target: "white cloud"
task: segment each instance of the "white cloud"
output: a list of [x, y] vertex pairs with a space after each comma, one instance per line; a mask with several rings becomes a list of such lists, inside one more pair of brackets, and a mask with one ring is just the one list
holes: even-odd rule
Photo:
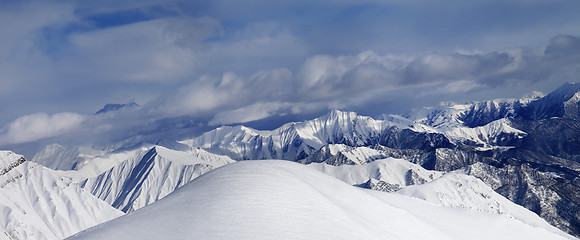
[[264, 103], [257, 103], [237, 109], [233, 110], [218, 112], [209, 123], [209, 125], [219, 125], [237, 123], [243, 123], [267, 118], [272, 116], [279, 115], [283, 115], [288, 113], [294, 104], [286, 102], [266, 102]]
[[[226, 124], [259, 120], [284, 111], [300, 114], [302, 108], [310, 112], [331, 108], [350, 109], [363, 107], [368, 104], [376, 104], [390, 102], [398, 102], [400, 106], [427, 100], [423, 105], [435, 103], [432, 99], [443, 98], [448, 99], [452, 96], [464, 96], [481, 90], [518, 82], [523, 83], [535, 81], [527, 77], [529, 69], [539, 63], [547, 61], [541, 52], [513, 49], [500, 52], [465, 51], [447, 54], [403, 55], [379, 55], [371, 51], [366, 51], [356, 55], [344, 56], [318, 55], [308, 58], [295, 74], [286, 69], [262, 70], [248, 76], [227, 72], [220, 77], [203, 77], [188, 84], [156, 106], [170, 116], [200, 114], [211, 118], [211, 124]], [[566, 47], [574, 45], [569, 38], [552, 44], [560, 43]], [[511, 82], [493, 82], [498, 77], [504, 81], [509, 78]], [[572, 68], [577, 68], [577, 64], [572, 64]], [[302, 107], [288, 107], [290, 105]]]
[[309, 51], [308, 44], [301, 38], [287, 29], [280, 23], [273, 21], [265, 22], [254, 22], [246, 24], [243, 28], [227, 32], [226, 37], [220, 39], [216, 41], [207, 43], [211, 53], [208, 60], [218, 65], [212, 66], [208, 66], [211, 70], [222, 71], [226, 69], [230, 71], [243, 72], [247, 73], [259, 69], [282, 68], [301, 61], [307, 56]]
[[194, 18], [182, 17], [180, 18], [168, 18], [146, 21], [88, 32], [82, 32], [71, 35], [68, 39], [72, 45], [68, 50], [74, 58], [66, 59], [60, 65], [72, 67], [76, 72], [96, 76], [100, 76], [104, 79], [112, 79], [126, 81], [178, 81], [191, 76], [198, 67], [199, 60], [203, 53], [199, 46], [201, 41], [218, 33], [219, 25], [215, 20], [208, 17]]
[[367, 91], [371, 89], [392, 87], [397, 84], [399, 80], [398, 73], [406, 64], [407, 59], [404, 57], [396, 57], [391, 55], [383, 56], [379, 56], [371, 51], [367, 51], [353, 56], [341, 56], [317, 55], [306, 60], [300, 71], [299, 78], [300, 85], [299, 90], [300, 93], [309, 97], [322, 97], [355, 94], [362, 91]]
[[2, 23], [2, 27], [0, 27], [0, 34], [3, 38], [0, 38], [0, 61], [8, 58], [10, 59], [29, 56], [36, 51], [38, 51], [42, 42], [37, 40], [42, 39], [41, 30], [48, 28], [57, 28], [69, 23], [79, 21], [74, 14], [74, 5], [66, 2], [59, 2], [55, 3], [45, 2], [17, 1], [7, 3], [2, 1], [0, 9], [0, 23]]
[[39, 113], [23, 116], [18, 118], [3, 128], [0, 135], [0, 144], [12, 144], [32, 141], [60, 135], [73, 131], [79, 128], [83, 122], [87, 119], [86, 115], [65, 112], [63, 113], [58, 113], [50, 115], [45, 113]]
[[150, 114], [160, 114], [170, 116], [176, 116], [196, 114], [214, 114], [217, 112], [230, 110], [252, 104], [258, 101], [265, 101], [287, 96], [289, 92], [287, 81], [292, 79], [292, 73], [286, 69], [261, 70], [248, 77], [239, 76], [232, 72], [224, 72], [221, 77], [216, 77], [204, 76], [191, 82], [165, 98], [153, 103], [150, 110]]
[[69, 2], [50, 3], [46, 2], [14, 1], [4, 1], [0, 3], [0, 43], [0, 79], [2, 79], [0, 85], [0, 94], [5, 96], [10, 94], [11, 91], [19, 90], [20, 86], [30, 86], [39, 79], [51, 75], [53, 71], [51, 70], [52, 62], [44, 55], [48, 44], [43, 39], [45, 33], [51, 30], [60, 28], [70, 23], [79, 21], [74, 14], [74, 5]]
[[434, 91], [430, 93], [432, 94], [441, 94], [439, 95], [448, 94], [467, 93], [479, 87], [481, 87], [481, 85], [474, 81], [464, 80], [458, 80], [460, 81], [456, 81], [450, 82], [446, 84], [445, 85], [433, 90]]
[[[73, 132], [84, 136], [94, 134], [93, 129], [98, 129], [102, 136], [112, 133], [115, 137], [137, 131], [135, 125], [144, 126], [156, 120], [169, 117], [192, 116], [209, 120], [209, 125], [242, 123], [291, 114], [309, 114], [332, 108], [355, 110], [359, 108], [374, 111], [386, 103], [396, 104], [400, 110], [417, 103], [422, 106], [443, 100], [452, 100], [451, 95], [462, 96], [475, 93], [490, 86], [505, 86], [505, 82], [494, 82], [494, 77], [505, 81], [506, 76], [522, 83], [535, 81], [526, 77], [530, 69], [545, 63], [549, 64], [562, 63], [562, 57], [552, 61], [554, 54], [566, 54], [565, 58], [575, 60], [578, 56], [574, 51], [576, 38], [557, 40], [550, 44], [545, 52], [512, 50], [503, 52], [466, 52], [450, 54], [435, 54], [411, 56], [405, 55], [379, 55], [369, 51], [349, 56], [316, 55], [306, 60], [296, 74], [285, 68], [256, 71], [252, 74], [225, 72], [219, 77], [208, 75], [193, 80], [173, 92], [149, 103], [134, 112], [95, 117], [71, 113], [61, 113], [50, 115], [42, 113], [21, 117], [6, 125], [0, 134], [0, 144], [20, 143], [69, 134]], [[568, 63], [561, 65], [573, 69], [578, 69], [578, 63]]]
[[[113, 1], [47, 1], [28, 0], [2, 2], [0, 8], [0, 86], [0, 125], [20, 116], [40, 111], [51, 113], [67, 111], [93, 112], [105, 103], [124, 102], [134, 98], [141, 103], [149, 101], [138, 114], [142, 123], [168, 117], [188, 115], [223, 123], [251, 121], [286, 112], [294, 113], [313, 112], [328, 108], [379, 108], [386, 105], [403, 107], [414, 101], [421, 106], [458, 96], [466, 99], [485, 90], [492, 98], [522, 94], [535, 88], [546, 92], [565, 81], [579, 81], [580, 59], [578, 37], [560, 35], [541, 48], [504, 49], [518, 44], [538, 44], [549, 35], [561, 32], [577, 34], [578, 19], [571, 7], [558, 4], [548, 8], [536, 1], [505, 4], [500, 1], [450, 5], [401, 1], [322, 1], [313, 6], [307, 1], [286, 1], [282, 4], [271, 1], [212, 2], [143, 0]], [[43, 114], [23, 116], [5, 126], [2, 131], [2, 141], [23, 141], [66, 133], [68, 128], [55, 131], [27, 129], [21, 125], [38, 126]], [[109, 126], [107, 120], [89, 118], [77, 128], [100, 125]], [[507, 11], [482, 12], [480, 7], [503, 8]], [[133, 124], [132, 116], [115, 117], [124, 119], [127, 126]], [[474, 17], [457, 22], [453, 17], [469, 15]], [[44, 115], [44, 121], [50, 122], [56, 115]], [[124, 127], [116, 123], [109, 128], [116, 131]], [[27, 131], [37, 132], [28, 137], [18, 133]], [[450, 52], [455, 48], [469, 49], [461, 52]], [[383, 14], [384, 10], [405, 14]]]

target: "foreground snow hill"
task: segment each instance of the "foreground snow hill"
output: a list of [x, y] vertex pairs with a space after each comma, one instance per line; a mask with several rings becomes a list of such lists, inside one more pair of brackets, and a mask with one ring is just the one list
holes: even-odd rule
[[508, 213], [500, 214], [439, 206], [429, 202], [400, 194], [372, 191], [354, 187], [314, 169], [293, 162], [264, 160], [232, 163], [201, 176], [164, 198], [137, 211], [77, 234], [69, 239], [278, 239], [477, 239], [574, 239], [549, 225], [536, 224], [543, 221], [533, 214], [516, 218]]
[[20, 155], [7, 151], [0, 151], [0, 239], [62, 239], [87, 228], [112, 219], [121, 216], [123, 213], [100, 200], [70, 181], [61, 177], [54, 171], [32, 162], [27, 161]]

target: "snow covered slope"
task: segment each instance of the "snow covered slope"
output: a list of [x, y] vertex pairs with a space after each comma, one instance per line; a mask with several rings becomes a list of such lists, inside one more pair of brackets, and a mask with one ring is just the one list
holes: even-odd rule
[[347, 165], [335, 166], [322, 163], [313, 163], [306, 166], [320, 171], [352, 185], [358, 186], [375, 190], [391, 192], [396, 191], [406, 186], [429, 182], [442, 176], [443, 172], [425, 170], [420, 165], [414, 164], [402, 159], [388, 158], [378, 160], [362, 165]]
[[73, 146], [63, 146], [57, 143], [53, 143], [46, 146], [35, 154], [32, 158], [31, 161], [35, 162], [52, 169], [57, 170], [68, 170], [77, 168], [80, 163], [87, 161], [94, 156], [99, 155], [106, 152], [101, 150], [96, 150], [89, 147]]
[[37, 164], [26, 161], [23, 157], [12, 152], [0, 151], [0, 239], [62, 239], [87, 228], [115, 218], [121, 216], [123, 213], [85, 191], [69, 180], [61, 177], [55, 172]]
[[523, 239], [554, 239], [573, 239], [557, 230], [530, 225], [530, 219], [520, 220], [508, 214], [498, 214], [437, 206], [427, 202], [398, 194], [366, 190], [354, 187], [320, 172], [299, 164], [283, 161], [245, 161], [227, 165], [198, 178], [163, 199], [140, 210], [80, 233], [70, 239], [125, 239], [129, 236], [135, 239], [250, 239], [254, 240], [265, 239], [421, 239]]
[[561, 232], [537, 215], [521, 206], [517, 205], [494, 191], [481, 180], [474, 177], [456, 173], [447, 173], [442, 177], [431, 182], [420, 185], [409, 186], [402, 189], [397, 193], [421, 199], [435, 204], [441, 206], [469, 209], [484, 212], [503, 214], [508, 214], [518, 220], [526, 223], [532, 226], [547, 229], [556, 233]]
[[503, 145], [514, 139], [521, 138], [526, 135], [526, 133], [513, 127], [508, 119], [502, 118], [503, 119], [496, 120], [482, 126], [470, 127], [465, 126], [462, 124], [454, 125], [456, 124], [447, 124], [436, 127], [421, 124], [420, 122], [413, 123], [412, 128], [415, 131], [421, 132], [422, 131], [436, 133], [440, 133], [457, 143], [466, 143], [487, 148], [491, 148]]
[[382, 151], [368, 147], [354, 147], [342, 144], [329, 144], [324, 146], [320, 149], [299, 162], [304, 163], [324, 163], [337, 166], [345, 164], [348, 165], [357, 165], [362, 164], [373, 161], [378, 159], [382, 159], [391, 156], [386, 153]]
[[371, 146], [377, 144], [407, 148], [411, 148], [447, 146], [450, 142], [441, 135], [425, 132], [416, 132], [409, 129], [398, 129], [400, 124], [384, 120], [376, 120], [366, 116], [361, 116], [353, 112], [343, 112], [335, 110], [326, 115], [312, 120], [295, 123], [289, 123], [277, 129], [270, 131], [261, 131], [242, 126], [229, 127], [229, 126], [221, 127], [203, 134], [198, 137], [181, 141], [182, 143], [192, 147], [197, 147], [205, 149], [211, 152], [226, 155], [236, 160], [259, 159], [271, 159], [300, 160], [305, 158], [329, 144], [341, 144], [351, 146]]
[[[218, 167], [235, 161], [223, 156], [215, 155], [200, 149], [192, 149], [188, 151], [178, 151], [159, 146], [155, 146], [150, 149], [134, 152], [134, 156], [130, 157], [96, 176], [91, 176], [80, 183], [82, 187], [113, 206], [125, 212], [131, 212], [164, 197], [179, 187], [199, 176]], [[79, 172], [71, 171], [61, 174], [73, 176], [91, 173], [80, 168]], [[117, 156], [113, 154], [111, 162], [115, 162]]]
[[90, 160], [86, 159], [82, 162], [84, 163], [73, 170], [61, 171], [63, 170], [56, 170], [60, 175], [65, 176], [71, 178], [75, 182], [80, 182], [85, 180], [89, 178], [94, 178], [110, 169], [119, 164], [126, 161], [136, 161], [140, 160], [143, 156], [143, 154], [150, 150], [152, 146], [142, 147], [137, 149], [103, 154], [102, 155], [92, 156]]
[[463, 174], [464, 170], [448, 173], [426, 170], [420, 166], [402, 159], [388, 158], [378, 160], [362, 165], [348, 165], [334, 166], [323, 163], [314, 163], [307, 166], [325, 173], [349, 184], [382, 191], [393, 192], [399, 190], [397, 193], [424, 200], [440, 206], [469, 209], [478, 211], [501, 214], [508, 214], [517, 219], [532, 225], [548, 229], [554, 232], [559, 232], [552, 226], [532, 212], [512, 202], [495, 192], [491, 187], [486, 185], [482, 180]]
[[[324, 116], [311, 120], [295, 123], [289, 123], [277, 129], [270, 131], [261, 131], [242, 126], [224, 126], [203, 134], [198, 137], [181, 141], [188, 146], [202, 148], [214, 153], [226, 155], [236, 160], [255, 159], [269, 159], [302, 160], [318, 152], [324, 147], [331, 145], [343, 145], [353, 147], [368, 147], [379, 144], [388, 147], [404, 149], [428, 149], [444, 147], [451, 147], [455, 144], [465, 144], [489, 148], [505, 145], [526, 135], [526, 133], [513, 127], [508, 119], [498, 119], [481, 126], [468, 127], [461, 118], [469, 106], [455, 106], [439, 111], [431, 110], [413, 117], [406, 119], [400, 116], [391, 116], [383, 120], [378, 120], [365, 116], [361, 116], [353, 112], [343, 112], [335, 110]], [[355, 164], [362, 163], [375, 159], [360, 159], [346, 164]], [[315, 162], [319, 160], [308, 160], [305, 162]]]
[[308, 121], [296, 123], [289, 123], [277, 129], [270, 131], [261, 131], [242, 126], [230, 127], [221, 127], [195, 138], [181, 142], [193, 147], [200, 147], [218, 153], [227, 155], [235, 159], [279, 159], [296, 160], [304, 158], [324, 145], [331, 143], [347, 143], [352, 146], [359, 146], [370, 142], [379, 135], [385, 126], [384, 122], [375, 120], [369, 117], [360, 116], [352, 112], [331, 111], [328, 115]]
[[579, 107], [580, 93], [580, 83], [566, 83], [544, 97], [523, 106], [519, 111], [519, 115], [526, 119], [531, 120], [546, 119], [554, 117], [565, 118], [578, 118], [580, 115]]

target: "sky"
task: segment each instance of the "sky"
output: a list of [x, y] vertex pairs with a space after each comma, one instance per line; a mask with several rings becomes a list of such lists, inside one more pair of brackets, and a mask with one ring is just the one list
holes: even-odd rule
[[[580, 82], [580, 2], [576, 0], [478, 0], [470, 1], [336, 0], [305, 1], [301, 0], [177, 1], [173, 0], [29, 1], [0, 0], [0, 146], [35, 141], [69, 134], [117, 134], [125, 136], [147, 128], [153, 132], [162, 123], [178, 124], [210, 128], [224, 124], [259, 122], [256, 127], [271, 128], [284, 121], [298, 120], [335, 109], [355, 111], [372, 117], [385, 113], [400, 114], [410, 109], [450, 102], [460, 103], [498, 98], [518, 98], [533, 91], [550, 92], [566, 82]], [[107, 103], [128, 103], [133, 101], [141, 106], [116, 113], [93, 115]]]

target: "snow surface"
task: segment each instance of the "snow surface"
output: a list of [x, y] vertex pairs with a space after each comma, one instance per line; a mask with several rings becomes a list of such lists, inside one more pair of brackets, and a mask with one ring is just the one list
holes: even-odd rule
[[437, 127], [433, 127], [418, 123], [414, 123], [412, 127], [413, 131], [422, 132], [439, 133], [443, 134], [448, 138], [457, 142], [461, 142], [470, 141], [483, 146], [486, 148], [492, 148], [493, 144], [504, 134], [508, 134], [516, 136], [520, 138], [526, 135], [526, 133], [511, 126], [509, 120], [504, 118], [490, 122], [484, 126], [474, 127], [472, 128], [461, 125], [447, 124], [441, 125]]
[[372, 179], [384, 182], [389, 184], [396, 190], [409, 185], [420, 184], [432, 181], [442, 176], [443, 172], [431, 171], [425, 169], [419, 165], [411, 163], [403, 159], [389, 158], [377, 160], [363, 165], [348, 165], [334, 166], [323, 163], [313, 163], [306, 166], [317, 170], [343, 181], [351, 185], [361, 185]]
[[537, 216], [528, 216], [524, 219], [515, 218], [507, 213], [501, 214], [438, 206], [428, 202], [400, 194], [371, 191], [355, 187], [306, 166], [286, 161], [264, 160], [260, 161], [246, 161], [229, 164], [197, 178], [165, 198], [140, 210], [77, 234], [70, 239], [236, 239], [411, 239], [512, 239], [543, 240], [573, 239], [563, 233], [551, 230], [535, 225]]
[[370, 161], [383, 157], [383, 154], [377, 150], [366, 147], [353, 147], [342, 144], [329, 144], [327, 146], [329, 150], [331, 155], [338, 155], [339, 153], [354, 163], [359, 164], [363, 164]]
[[328, 164], [337, 165], [358, 165], [363, 164], [374, 161], [374, 160], [383, 159], [390, 156], [386, 152], [367, 147], [354, 147], [342, 144], [328, 144], [323, 147], [313, 154], [304, 159], [298, 162], [305, 163], [316, 163], [323, 162]]
[[442, 177], [431, 182], [420, 185], [409, 186], [397, 192], [401, 194], [410, 196], [430, 202], [440, 206], [468, 209], [485, 212], [500, 214], [506, 214], [533, 227], [542, 228], [557, 234], [562, 235], [560, 230], [551, 225], [534, 213], [525, 208], [510, 201], [494, 191], [482, 181], [472, 176], [452, 172], [446, 174]]
[[141, 147], [143, 148], [132, 150], [113, 153], [107, 153], [100, 156], [93, 156], [90, 160], [86, 160], [86, 163], [77, 169], [64, 171], [60, 170], [57, 171], [60, 175], [68, 177], [73, 179], [73, 181], [78, 182], [82, 181], [88, 178], [92, 178], [96, 177], [104, 172], [125, 161], [131, 161], [137, 158], [143, 157], [139, 153], [145, 152], [150, 149], [146, 147]]
[[63, 146], [57, 143], [53, 143], [46, 146], [32, 157], [31, 161], [35, 162], [52, 169], [57, 170], [69, 170], [81, 167], [83, 164], [88, 162], [98, 156], [107, 153], [103, 150], [97, 150], [90, 147], [84, 146]]
[[123, 213], [85, 191], [68, 179], [60, 177], [56, 172], [35, 163], [26, 161], [22, 156], [8, 151], [0, 151], [0, 239], [62, 239], [87, 228], [115, 218], [121, 216]]
[[230, 158], [209, 153], [201, 149], [193, 149], [189, 151], [178, 151], [159, 146], [153, 148], [138, 152], [127, 160], [122, 162], [97, 176], [89, 177], [80, 183], [82, 187], [113, 206], [125, 212], [130, 212], [145, 206], [164, 197], [186, 183], [203, 174], [223, 165], [233, 162]]
[[327, 145], [344, 144], [351, 146], [367, 146], [376, 144], [384, 130], [394, 128], [403, 129], [409, 129], [416, 132], [435, 133], [443, 134], [453, 142], [470, 142], [486, 148], [497, 146], [499, 141], [507, 136], [522, 137], [527, 134], [511, 126], [509, 120], [504, 118], [489, 123], [483, 126], [467, 127], [460, 118], [467, 110], [490, 107], [492, 110], [508, 103], [497, 100], [467, 105], [457, 105], [449, 107], [433, 109], [425, 109], [406, 119], [401, 116], [385, 116], [385, 120], [376, 120], [367, 116], [361, 116], [353, 112], [343, 112], [335, 110], [324, 116], [303, 122], [289, 123], [271, 131], [261, 131], [242, 126], [224, 126], [205, 133], [198, 137], [184, 140], [179, 142], [194, 148], [202, 148], [214, 153], [225, 155], [237, 160], [258, 159], [279, 159], [300, 160]]
[[272, 131], [260, 131], [242, 126], [228, 127], [230, 126], [221, 127], [203, 134], [198, 137], [184, 140], [180, 142], [191, 147], [200, 147], [214, 153], [226, 155], [236, 160], [249, 159], [290, 159], [294, 160], [301, 159], [301, 153], [309, 154], [328, 144], [341, 143], [345, 142], [353, 146], [362, 146], [370, 143], [373, 139], [377, 139], [384, 128], [394, 126], [391, 122], [373, 119], [366, 116], [361, 116], [353, 112], [342, 112], [334, 109], [327, 115], [307, 121], [294, 123], [288, 123]]

